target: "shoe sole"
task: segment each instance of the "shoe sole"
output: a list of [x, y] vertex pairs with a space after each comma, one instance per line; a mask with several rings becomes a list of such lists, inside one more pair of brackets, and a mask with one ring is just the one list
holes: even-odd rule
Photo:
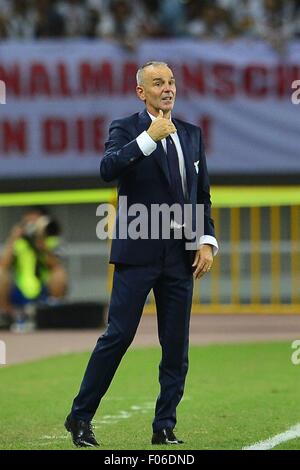
[[94, 445], [86, 442], [87, 441], [83, 441], [79, 443], [73, 441], [74, 445], [78, 447], [98, 447]]
[[169, 444], [174, 445], [178, 445], [183, 444], [183, 442], [175, 441], [171, 441], [167, 440], [166, 442], [155, 442], [151, 441], [151, 444], [154, 445], [167, 445]]

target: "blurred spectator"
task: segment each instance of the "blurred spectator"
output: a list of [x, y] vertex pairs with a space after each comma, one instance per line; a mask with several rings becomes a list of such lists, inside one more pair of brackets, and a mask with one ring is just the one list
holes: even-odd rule
[[163, 29], [161, 22], [160, 9], [160, 4], [159, 0], [143, 0], [143, 9], [144, 15], [141, 21], [141, 27], [143, 32], [146, 37], [162, 37], [167, 33]]
[[34, 4], [35, 8], [35, 17], [34, 34], [36, 38], [60, 37], [65, 35], [65, 23], [62, 15], [58, 12], [56, 3], [57, 4], [56, 0], [35, 0]]
[[6, 20], [6, 19], [1, 13], [0, 15], [0, 40], [1, 38], [3, 39], [7, 37]]
[[62, 17], [65, 25], [65, 32], [66, 36], [84, 36], [87, 28], [87, 24], [88, 10], [84, 6], [81, 0], [67, 0], [60, 3], [58, 6], [57, 10]]
[[212, 2], [202, 5], [197, 10], [197, 4], [194, 5], [194, 13], [195, 17], [190, 19], [187, 26], [187, 30], [190, 35], [205, 39], [225, 39], [233, 36], [234, 32], [231, 16], [229, 11]]
[[12, 14], [11, 11], [11, 3], [7, 0], [0, 0], [0, 38], [7, 38], [8, 33], [7, 32], [7, 26]]
[[87, 10], [86, 15], [85, 36], [89, 38], [96, 38], [96, 37], [101, 35], [101, 24], [103, 11], [97, 6], [95, 7], [92, 3], [88, 6]]
[[67, 275], [62, 263], [59, 251], [60, 239], [60, 227], [57, 221], [51, 217], [47, 211], [38, 207], [27, 210], [20, 221], [11, 231], [0, 259], [0, 323], [9, 319], [13, 320], [19, 310], [23, 311], [27, 305], [41, 301], [46, 302], [49, 298], [61, 299], [66, 295], [68, 282]]
[[235, 34], [241, 36], [251, 37], [255, 38], [258, 34], [257, 29], [257, 25], [263, 13], [262, 0], [219, 0], [220, 5], [225, 9], [229, 11], [232, 19], [233, 27]]
[[11, 0], [10, 6], [8, 14], [6, 20], [6, 36], [9, 38], [32, 38], [34, 31], [34, 20], [33, 16], [34, 14], [30, 4], [30, 0]]
[[109, 11], [103, 15], [101, 25], [101, 36], [108, 39], [115, 40], [124, 47], [133, 50], [141, 35], [141, 26], [142, 22], [140, 12], [133, 12], [132, 3], [126, 0], [111, 0]]
[[279, 52], [284, 52], [286, 41], [293, 37], [296, 29], [296, 24], [293, 11], [293, 5], [291, 1], [277, 0], [262, 0], [262, 15], [257, 23], [258, 36], [267, 41]]
[[293, 3], [293, 12], [295, 20], [295, 35], [296, 37], [300, 37], [300, 0], [294, 0]]
[[188, 35], [200, 38], [224, 39], [236, 36], [248, 37], [267, 40], [280, 52], [288, 39], [300, 36], [300, 0], [11, 0], [0, 0], [0, 38], [15, 38], [84, 37], [94, 38], [103, 37], [116, 41], [124, 47], [133, 49], [141, 37], [178, 37]]
[[160, 22], [162, 30], [166, 36], [180, 36], [185, 33], [186, 17], [186, 6], [182, 0], [161, 0], [159, 10], [159, 14]]
[[102, 27], [103, 17], [106, 18], [109, 10], [110, 0], [85, 0], [85, 7], [87, 10], [87, 22], [86, 26], [85, 35], [90, 38], [102, 37]]

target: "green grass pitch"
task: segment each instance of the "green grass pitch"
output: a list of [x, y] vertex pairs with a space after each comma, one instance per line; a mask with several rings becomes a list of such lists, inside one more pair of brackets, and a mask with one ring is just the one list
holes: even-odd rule
[[[238, 449], [283, 432], [300, 422], [299, 391], [300, 366], [293, 365], [290, 360], [292, 351], [290, 343], [249, 344], [190, 347], [190, 367], [186, 385], [185, 396], [178, 409], [177, 435], [186, 442], [179, 449]], [[30, 363], [0, 368], [0, 420], [1, 424], [0, 449], [73, 449], [69, 434], [64, 430], [63, 422], [78, 388], [89, 354], [76, 354], [55, 357]], [[112, 384], [95, 417], [96, 435], [103, 449], [117, 450], [142, 449], [157, 449], [150, 444], [153, 411], [156, 397], [158, 393], [158, 367], [160, 352], [158, 348], [132, 348], [126, 354]], [[300, 449], [300, 438], [282, 444], [274, 449]]]

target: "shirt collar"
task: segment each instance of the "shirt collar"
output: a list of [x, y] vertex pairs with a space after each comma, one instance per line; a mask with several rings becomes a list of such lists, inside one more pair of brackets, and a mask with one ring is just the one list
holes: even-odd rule
[[[155, 116], [154, 116], [147, 110], [147, 112], [153, 122], [156, 118]], [[170, 116], [170, 120], [172, 120], [171, 114]]]

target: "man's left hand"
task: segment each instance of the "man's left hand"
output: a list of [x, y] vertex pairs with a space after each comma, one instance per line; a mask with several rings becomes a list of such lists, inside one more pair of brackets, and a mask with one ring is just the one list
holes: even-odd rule
[[194, 279], [198, 279], [201, 277], [206, 273], [209, 272], [213, 263], [213, 247], [210, 245], [204, 244], [200, 246], [195, 255], [194, 262], [192, 266], [195, 268], [193, 275]]

